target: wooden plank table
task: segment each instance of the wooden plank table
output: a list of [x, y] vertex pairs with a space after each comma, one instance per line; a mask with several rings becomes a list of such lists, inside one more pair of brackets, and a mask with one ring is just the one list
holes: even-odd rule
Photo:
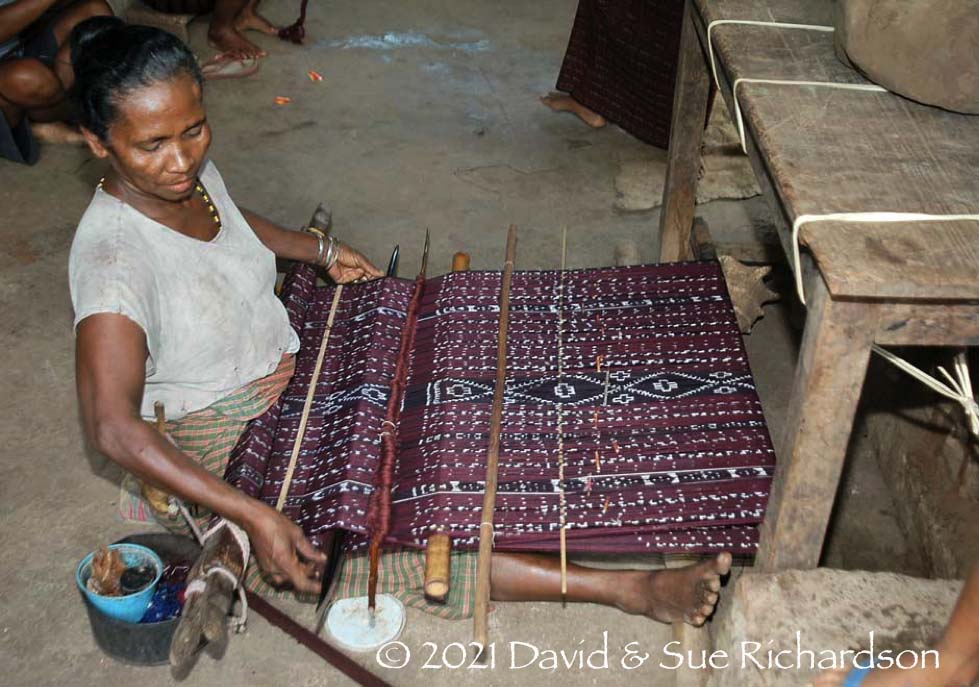
[[[882, 223], [820, 222], [801, 226], [802, 259], [793, 268], [804, 285], [808, 314], [795, 374], [784, 435], [775, 439], [778, 464], [755, 567], [764, 571], [817, 567], [839, 481], [854, 416], [873, 343], [892, 345], [970, 346], [979, 344], [979, 221]], [[737, 95], [744, 121], [747, 153], [771, 208], [784, 250], [792, 257], [792, 225], [799, 216], [847, 212], [894, 212], [942, 215], [979, 214], [979, 117], [959, 115], [915, 103], [892, 94], [792, 84], [739, 83]], [[708, 52], [708, 26], [723, 19], [833, 26], [832, 0], [687, 0], [661, 223], [660, 261], [691, 259], [690, 243], [702, 133], [712, 76]], [[869, 83], [835, 57], [832, 32], [766, 26], [719, 24], [709, 30], [718, 84], [732, 117], [736, 111], [731, 87], [739, 78], [863, 84]]]

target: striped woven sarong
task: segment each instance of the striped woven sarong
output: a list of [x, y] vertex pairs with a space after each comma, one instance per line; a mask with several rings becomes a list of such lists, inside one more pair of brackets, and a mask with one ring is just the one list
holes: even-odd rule
[[[478, 553], [474, 551], [453, 551], [451, 555], [450, 589], [446, 604], [431, 603], [424, 594], [425, 551], [408, 548], [399, 548], [383, 552], [378, 567], [378, 591], [395, 596], [407, 606], [419, 609], [436, 617], [449, 620], [463, 619], [472, 617], [475, 605], [476, 570]], [[343, 598], [367, 595], [369, 575], [369, 555], [365, 552], [356, 552], [346, 556], [334, 594], [335, 598]]]
[[683, 0], [580, 0], [568, 45], [557, 83], [557, 89], [568, 93], [577, 101], [644, 142], [663, 148], [668, 148], [684, 5]]
[[[179, 448], [211, 473], [223, 477], [231, 451], [250, 420], [262, 414], [277, 400], [294, 373], [295, 361], [294, 356], [285, 356], [274, 373], [249, 384], [205, 409], [166, 424], [167, 432]], [[378, 591], [396, 596], [407, 606], [418, 608], [443, 619], [457, 619], [471, 617], [474, 605], [476, 556], [470, 552], [453, 553], [451, 569], [451, 590], [446, 604], [435, 604], [426, 600], [423, 592], [425, 556], [423, 551], [405, 548], [384, 552], [380, 562]], [[336, 588], [335, 598], [367, 595], [369, 566], [366, 554], [352, 553], [345, 559]], [[300, 594], [290, 590], [278, 590], [266, 582], [253, 556], [243, 578], [246, 588], [268, 598], [292, 598], [308, 602], [317, 600], [317, 596]], [[190, 537], [190, 530], [180, 514], [154, 513], [156, 520], [175, 533]], [[200, 529], [206, 530], [214, 514], [203, 508], [187, 504]]]
[[[178, 420], [166, 422], [166, 431], [179, 448], [211, 473], [223, 477], [230, 453], [249, 421], [265, 412], [284, 390], [292, 376], [295, 368], [295, 357], [287, 355], [270, 375], [256, 380], [202, 410], [189, 414]], [[169, 529], [187, 535], [191, 532], [179, 513], [174, 516], [166, 517], [157, 515], [157, 520]], [[200, 528], [205, 529], [213, 516], [211, 512], [194, 505], [191, 510]]]
[[[206, 408], [166, 424], [167, 433], [181, 450], [212, 474], [223, 478], [230, 453], [250, 420], [264, 413], [277, 399], [287, 385], [295, 370], [295, 357], [287, 354], [274, 372], [249, 384]], [[288, 596], [303, 597], [288, 591], [277, 590], [266, 582], [262, 576], [260, 567], [252, 555], [244, 576], [245, 588], [267, 597], [283, 598]], [[171, 532], [191, 537], [191, 531], [180, 513], [173, 514], [156, 512], [155, 518]], [[199, 529], [205, 532], [213, 518], [212, 512], [195, 504], [186, 504]]]

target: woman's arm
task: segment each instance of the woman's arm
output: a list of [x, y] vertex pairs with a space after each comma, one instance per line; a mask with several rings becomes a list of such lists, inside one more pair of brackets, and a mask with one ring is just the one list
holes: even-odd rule
[[76, 358], [77, 391], [86, 435], [102, 453], [136, 476], [184, 500], [201, 505], [238, 524], [248, 533], [257, 559], [265, 572], [278, 584], [288, 580], [299, 591], [314, 592], [319, 590], [316, 568], [325, 558], [304, 536], [302, 530], [280, 513], [261, 502], [247, 496], [206, 470], [170, 443], [138, 415], [144, 388], [145, 364], [148, 354], [144, 331], [123, 315], [104, 313], [85, 318], [77, 327]]
[[16, 0], [11, 4], [0, 7], [0, 44], [18, 35], [44, 14], [50, 8], [60, 0]]
[[[239, 208], [248, 223], [265, 246], [281, 259], [294, 260], [316, 265], [319, 251], [319, 242], [316, 236], [308, 232], [290, 231], [279, 226], [263, 217], [244, 208]], [[378, 278], [384, 274], [361, 253], [340, 242], [340, 253], [335, 265], [327, 273], [338, 283], [347, 283], [359, 280]]]

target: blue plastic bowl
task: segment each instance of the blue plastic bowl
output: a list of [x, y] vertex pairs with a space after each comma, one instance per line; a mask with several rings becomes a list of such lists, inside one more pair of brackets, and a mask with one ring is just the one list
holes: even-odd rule
[[130, 623], [138, 623], [148, 608], [163, 571], [163, 564], [159, 556], [149, 548], [136, 544], [122, 543], [109, 545], [110, 549], [119, 551], [126, 566], [135, 567], [149, 563], [155, 567], [156, 574], [151, 584], [139, 591], [125, 596], [110, 597], [98, 595], [87, 588], [87, 583], [92, 574], [91, 565], [96, 552], [92, 552], [82, 560], [76, 571], [76, 582], [79, 588], [92, 605], [107, 616]]

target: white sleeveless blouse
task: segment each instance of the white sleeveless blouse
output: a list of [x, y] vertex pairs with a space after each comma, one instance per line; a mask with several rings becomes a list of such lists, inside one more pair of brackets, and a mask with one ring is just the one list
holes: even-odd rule
[[179, 233], [151, 219], [102, 190], [97, 190], [76, 231], [69, 258], [69, 282], [76, 324], [96, 313], [120, 313], [144, 329], [147, 341], [146, 384], [141, 407], [142, 417], [152, 420], [155, 401], [163, 401], [168, 419], [176, 419], [205, 407], [275, 370], [283, 354], [298, 351], [300, 339], [290, 326], [284, 306], [274, 294], [276, 271], [274, 254], [263, 245], [231, 199], [215, 166], [208, 160], [199, 177], [221, 217], [222, 230], [208, 243]]

